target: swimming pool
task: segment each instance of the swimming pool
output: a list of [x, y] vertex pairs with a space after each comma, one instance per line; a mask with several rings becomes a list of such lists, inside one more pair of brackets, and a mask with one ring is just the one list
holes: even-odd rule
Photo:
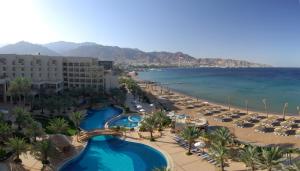
[[89, 110], [87, 113], [87, 115], [83, 121], [81, 122], [80, 127], [85, 130], [88, 131], [99, 128], [104, 128], [105, 123], [110, 119], [115, 116], [120, 115], [122, 112], [122, 110], [118, 108], [112, 107], [105, 107], [107, 108]]
[[[88, 140], [87, 145], [83, 151], [76, 157], [63, 165], [59, 170], [62, 171], [151, 171], [155, 168], [167, 167], [167, 161], [163, 154], [153, 148], [143, 144], [125, 141], [120, 139], [116, 137], [108, 136], [96, 136]], [[92, 110], [88, 112], [86, 119], [82, 122], [81, 127], [86, 130], [91, 130], [97, 128], [103, 128], [106, 121], [115, 116], [119, 115], [122, 111], [117, 108], [109, 107], [99, 110]], [[138, 118], [133, 118], [134, 120]]]
[[142, 118], [140, 117], [142, 116], [137, 115], [133, 115], [131, 116], [124, 116], [117, 120], [112, 122], [109, 126], [112, 127], [117, 126], [131, 128], [137, 127]]
[[65, 166], [61, 168], [61, 171], [111, 171], [150, 171], [156, 168], [166, 167], [167, 163], [163, 155], [158, 151], [148, 146], [142, 144], [125, 141], [121, 140], [121, 139], [109, 136], [97, 136], [90, 139], [83, 153], [79, 156], [65, 165]]

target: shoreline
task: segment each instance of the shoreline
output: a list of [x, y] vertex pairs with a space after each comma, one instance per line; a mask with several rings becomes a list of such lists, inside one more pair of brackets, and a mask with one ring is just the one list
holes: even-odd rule
[[[233, 119], [232, 121], [226, 122], [217, 121], [216, 118], [217, 115], [206, 116], [201, 114], [197, 111], [202, 108], [197, 107], [190, 109], [186, 108], [186, 106], [177, 104], [171, 100], [167, 100], [171, 102], [171, 108], [176, 108], [172, 110], [178, 113], [182, 113], [187, 114], [194, 118], [197, 117], [201, 117], [206, 118], [210, 126], [219, 126], [226, 127], [235, 135], [236, 139], [242, 142], [253, 144], [253, 145], [264, 146], [274, 145], [279, 146], [290, 146], [298, 148], [300, 147], [299, 137], [294, 135], [286, 136], [282, 136], [276, 135], [272, 132], [261, 133], [256, 131], [256, 127], [262, 123], [267, 119], [260, 120], [251, 127], [246, 127], [242, 128], [237, 126], [233, 123], [238, 119]], [[151, 99], [151, 95], [155, 98], [152, 100], [158, 100], [159, 96], [160, 86], [156, 85], [155, 91], [149, 87], [141, 87], [145, 92], [149, 93]], [[176, 95], [181, 96], [185, 98], [198, 99], [196, 98], [177, 91], [169, 91]], [[219, 106], [220, 107], [228, 110], [228, 106], [221, 105], [214, 103], [209, 102], [208, 104], [213, 107]], [[284, 116], [278, 115], [271, 113], [272, 112], [268, 113], [269, 118], [276, 117], [280, 119]], [[248, 114], [257, 113], [262, 116], [266, 116], [266, 113], [260, 112], [255, 112], [252, 110], [248, 110]], [[246, 110], [238, 108], [231, 106], [231, 111], [238, 110], [241, 112], [246, 113]], [[300, 120], [300, 116], [292, 116], [286, 115], [286, 119], [293, 118]], [[297, 128], [293, 128], [296, 132], [300, 130], [299, 123]], [[200, 100], [204, 100], [199, 98], [198, 98], [199, 102], [206, 102]], [[242, 119], [248, 115], [244, 115], [240, 119]], [[273, 128], [278, 128], [277, 126]], [[167, 91], [162, 91], [165, 92]], [[298, 135], [300, 134], [295, 134]]]
[[[168, 91], [178, 95], [187, 97], [193, 99], [197, 99], [200, 101], [204, 102], [208, 102], [208, 104], [215, 106], [220, 106], [220, 107], [228, 109], [229, 108], [228, 105], [221, 103], [211, 101], [200, 97], [196, 97], [183, 92], [178, 90], [176, 90], [167, 86], [162, 86], [155, 84], [157, 87], [161, 88], [166, 89], [166, 87], [170, 90]], [[239, 110], [244, 112], [248, 111], [244, 108], [233, 105], [232, 105], [230, 106], [231, 110]], [[263, 115], [267, 115], [267, 113], [264, 111], [258, 110], [254, 110], [249, 108], [248, 112], [251, 113], [259, 113]], [[282, 116], [282, 113], [270, 112], [268, 112], [269, 117], [270, 116]], [[135, 79], [133, 80], [140, 81], [150, 81], [148, 80], [144, 80], [138, 77], [138, 75], [131, 78]], [[293, 114], [286, 113], [286, 116], [289, 117], [300, 117], [296, 114], [297, 115], [291, 115]]]

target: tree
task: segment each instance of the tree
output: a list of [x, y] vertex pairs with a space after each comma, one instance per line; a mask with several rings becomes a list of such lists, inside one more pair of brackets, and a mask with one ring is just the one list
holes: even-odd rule
[[257, 164], [258, 159], [259, 161], [259, 152], [257, 148], [257, 147], [252, 146], [248, 146], [244, 148], [240, 151], [240, 157], [241, 161], [245, 163], [246, 166], [251, 168], [251, 171], [255, 171]]
[[227, 146], [227, 145], [232, 143], [233, 141], [233, 136], [230, 132], [229, 129], [225, 128], [226, 127], [222, 127], [217, 129], [212, 133], [211, 138], [212, 136], [212, 141], [215, 142], [219, 141], [222, 145], [223, 146]]
[[9, 138], [9, 141], [8, 139], [7, 145], [13, 149], [16, 155], [16, 159], [14, 161], [17, 163], [22, 163], [22, 161], [19, 157], [24, 151], [25, 153], [27, 149], [27, 145], [24, 139], [22, 138], [15, 137], [13, 138]]
[[191, 153], [192, 142], [193, 144], [197, 138], [199, 138], [200, 135], [200, 131], [194, 126], [188, 126], [186, 127], [182, 130], [181, 135], [188, 143], [188, 145], [189, 145], [187, 154], [190, 155]]
[[21, 97], [23, 94], [24, 98], [24, 103], [25, 105], [25, 100], [28, 93], [31, 89], [31, 81], [28, 79], [24, 77], [17, 77], [16, 79], [11, 81], [9, 86], [8, 91], [11, 95], [12, 96], [16, 96], [18, 97], [18, 101], [21, 102]]
[[7, 140], [7, 138], [11, 136], [12, 132], [12, 129], [10, 125], [4, 122], [0, 122], [0, 141], [2, 141], [2, 142], [6, 140]]
[[229, 152], [227, 148], [219, 141], [213, 143], [212, 144], [209, 150], [212, 156], [220, 165], [220, 167], [221, 171], [224, 171], [225, 163], [228, 157]]
[[273, 169], [274, 168], [278, 166], [282, 161], [282, 154], [283, 154], [282, 150], [278, 147], [270, 147], [268, 148], [262, 148], [262, 150], [261, 159], [259, 163], [262, 168], [268, 170], [268, 171], [272, 171]]
[[54, 118], [49, 121], [49, 126], [48, 124], [47, 129], [51, 131], [52, 133], [57, 134], [63, 134], [68, 130], [69, 126], [67, 122], [64, 118]]
[[43, 140], [34, 144], [33, 147], [32, 152], [36, 159], [41, 161], [43, 165], [43, 168], [50, 163], [49, 160], [48, 160], [54, 149], [54, 148], [50, 140], [48, 139], [44, 139], [46, 140]]
[[30, 124], [26, 127], [25, 131], [25, 135], [29, 138], [31, 138], [29, 139], [33, 138], [33, 141], [36, 142], [36, 138], [40, 136], [44, 135], [45, 132], [40, 123], [34, 120], [32, 120]]
[[285, 103], [283, 109], [283, 120], [285, 120], [286, 113], [288, 108], [288, 103]]
[[80, 124], [85, 117], [85, 116], [86, 115], [81, 112], [73, 112], [70, 116], [70, 118], [74, 124], [77, 130], [76, 134], [77, 136], [77, 140], [78, 142], [78, 138], [80, 131]]
[[155, 117], [157, 122], [158, 130], [159, 131], [161, 132], [163, 129], [165, 127], [169, 125], [170, 125], [172, 120], [163, 112], [159, 111], [159, 112], [154, 113], [154, 117]]
[[146, 131], [150, 132], [150, 141], [155, 141], [154, 136], [153, 138], [153, 133], [156, 128], [157, 122], [156, 118], [153, 116], [148, 116], [150, 117], [146, 117], [141, 123], [141, 127], [142, 127], [146, 129]]
[[15, 117], [15, 123], [17, 124], [18, 128], [19, 131], [20, 129], [21, 131], [22, 127], [26, 126], [26, 125], [31, 118], [30, 113], [25, 110], [25, 109], [18, 107], [16, 107], [13, 111], [12, 113]]
[[267, 99], [262, 99], [262, 103], [264, 104], [264, 109], [267, 117], [268, 119], [268, 114], [267, 103]]

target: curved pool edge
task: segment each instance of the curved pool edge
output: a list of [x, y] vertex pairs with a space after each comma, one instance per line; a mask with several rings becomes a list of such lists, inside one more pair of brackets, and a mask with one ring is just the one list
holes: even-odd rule
[[168, 170], [173, 171], [175, 168], [174, 162], [172, 158], [166, 151], [162, 149], [158, 146], [154, 146], [154, 145], [150, 143], [152, 142], [143, 142], [135, 139], [129, 138], [128, 137], [123, 140], [125, 141], [132, 142], [142, 144], [150, 147], [156, 150], [161, 153], [164, 158], [166, 159], [167, 163], [167, 169], [170, 169]]
[[59, 171], [61, 170], [63, 166], [64, 166], [70, 162], [78, 157], [85, 151], [88, 144], [88, 141], [83, 143], [83, 147], [81, 148], [79, 152], [78, 152], [72, 156], [68, 157], [67, 159], [62, 161], [61, 163], [57, 165], [56, 170]]

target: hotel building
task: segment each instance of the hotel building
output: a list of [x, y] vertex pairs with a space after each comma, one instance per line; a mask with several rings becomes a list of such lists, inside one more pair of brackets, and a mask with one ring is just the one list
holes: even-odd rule
[[107, 91], [118, 86], [117, 76], [113, 74], [113, 61], [100, 61], [96, 58], [86, 57], [69, 57], [33, 55], [0, 54], [0, 102], [9, 100], [8, 90], [9, 82], [17, 77], [24, 77], [30, 79], [32, 83], [32, 93], [38, 94], [39, 90], [48, 91], [55, 93], [63, 91], [63, 89], [74, 88], [93, 88], [99, 91]]

